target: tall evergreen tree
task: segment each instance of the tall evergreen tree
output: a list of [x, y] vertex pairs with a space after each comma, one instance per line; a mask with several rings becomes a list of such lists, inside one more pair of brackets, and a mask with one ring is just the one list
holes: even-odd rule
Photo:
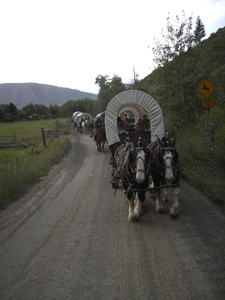
[[194, 41], [195, 45], [198, 45], [201, 41], [204, 36], [205, 38], [206, 32], [205, 34], [205, 29], [204, 25], [199, 16], [198, 16], [195, 23], [194, 37]]
[[18, 111], [17, 107], [11, 102], [10, 103], [8, 109], [10, 110], [7, 112], [12, 113], [17, 113]]

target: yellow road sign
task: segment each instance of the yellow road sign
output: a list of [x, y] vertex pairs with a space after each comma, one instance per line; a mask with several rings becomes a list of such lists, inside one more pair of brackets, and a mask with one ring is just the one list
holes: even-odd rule
[[202, 107], [205, 108], [213, 107], [214, 105], [214, 99], [213, 98], [210, 98], [206, 99], [202, 99]]
[[211, 83], [207, 80], [204, 80], [200, 85], [197, 90], [200, 93], [204, 96], [207, 97], [209, 97], [213, 91], [214, 91], [216, 87]]

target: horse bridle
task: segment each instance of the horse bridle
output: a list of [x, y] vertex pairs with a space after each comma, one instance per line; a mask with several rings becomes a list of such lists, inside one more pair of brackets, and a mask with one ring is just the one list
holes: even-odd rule
[[145, 169], [138, 169], [133, 166], [132, 166], [134, 171], [139, 172], [145, 173], [146, 176], [149, 172], [150, 166], [150, 158], [147, 164], [146, 163], [143, 159], [142, 154], [141, 156], [140, 152], [142, 149], [145, 153], [146, 154], [147, 154], [146, 151], [150, 151], [146, 148], [142, 147], [137, 147], [131, 150], [136, 154], [136, 159], [140, 159], [142, 160], [145, 167], [146, 167], [146, 171]]
[[[168, 169], [172, 169], [174, 174], [175, 180], [177, 176], [177, 174], [178, 166], [176, 162], [173, 161], [173, 157], [172, 153], [175, 153], [173, 154], [178, 155], [176, 149], [177, 148], [166, 147], [162, 147], [164, 148], [160, 149], [160, 152], [167, 151], [170, 151], [170, 153], [167, 153], [165, 152], [165, 156], [166, 156], [162, 165], [161, 166], [162, 169], [164, 170]], [[168, 159], [170, 159], [171, 162], [171, 166], [165, 166], [165, 161]]]
[[164, 169], [170, 169], [168, 168], [173, 169], [174, 169], [176, 168], [172, 166], [173, 164], [174, 166], [174, 162], [172, 161], [172, 157], [171, 153], [167, 153], [165, 159], [164, 160], [164, 164], [163, 165], [165, 165], [165, 161], [168, 159], [170, 159], [171, 162], [171, 166], [166, 166], [164, 166]]

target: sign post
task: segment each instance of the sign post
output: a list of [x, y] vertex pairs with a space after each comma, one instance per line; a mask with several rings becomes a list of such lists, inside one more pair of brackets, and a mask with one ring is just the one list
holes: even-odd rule
[[198, 92], [202, 95], [206, 97], [205, 99], [202, 99], [202, 107], [205, 108], [209, 108], [214, 106], [214, 99], [212, 98], [208, 98], [216, 88], [212, 83], [207, 80], [204, 80], [199, 86], [197, 89]]
[[216, 87], [211, 83], [207, 80], [204, 80], [199, 86], [197, 90], [200, 93], [204, 96], [207, 97], [209, 97], [215, 89]]
[[213, 98], [210, 98], [206, 99], [202, 99], [202, 107], [205, 108], [209, 108], [214, 106], [214, 99]]

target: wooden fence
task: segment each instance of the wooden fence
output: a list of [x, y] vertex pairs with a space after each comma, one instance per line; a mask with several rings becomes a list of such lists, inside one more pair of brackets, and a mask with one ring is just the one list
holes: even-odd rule
[[[17, 139], [16, 135], [12, 135], [10, 136], [0, 136], [0, 148], [6, 148], [19, 147], [23, 146], [24, 147], [29, 147], [33, 149], [36, 148], [32, 146], [19, 141]], [[52, 139], [59, 138], [60, 129], [47, 129], [41, 128], [42, 137], [43, 141], [43, 144], [45, 148], [47, 147], [47, 143], [46, 140], [48, 139]]]
[[9, 148], [19, 146], [19, 144], [17, 140], [16, 135], [13, 135], [9, 136], [0, 136], [0, 148]]
[[42, 137], [43, 141], [43, 144], [46, 149], [47, 146], [46, 139], [60, 138], [59, 137], [60, 129], [47, 129], [41, 128]]

